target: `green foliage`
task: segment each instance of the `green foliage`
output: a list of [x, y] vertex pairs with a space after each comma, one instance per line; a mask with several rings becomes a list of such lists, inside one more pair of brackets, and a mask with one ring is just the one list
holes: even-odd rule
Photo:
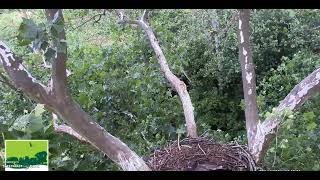
[[[20, 44], [21, 46], [25, 45], [29, 45], [34, 40], [43, 38], [44, 35], [44, 31], [43, 27], [36, 25], [32, 20], [23, 18], [23, 20], [19, 28], [19, 33], [17, 37], [20, 42], [19, 46]], [[38, 43], [37, 43], [38, 50], [40, 46], [42, 45]]]
[[[50, 71], [39, 67], [43, 62], [43, 58], [50, 63], [57, 50], [49, 45], [57, 36], [65, 28], [68, 43], [59, 40], [60, 44], [58, 51], [64, 51], [68, 45], [68, 58], [67, 65], [72, 74], [68, 79], [68, 87], [74, 99], [93, 117], [112, 134], [118, 137], [141, 156], [147, 156], [157, 148], [169, 142], [186, 136], [186, 131], [182, 107], [180, 100], [163, 76], [152, 48], [142, 29], [134, 26], [119, 26], [114, 15], [102, 16], [98, 23], [90, 22], [77, 26], [102, 10], [63, 10], [65, 23], [56, 15], [52, 22], [48, 23], [42, 10], [33, 10], [30, 19], [21, 18], [21, 12], [6, 10], [0, 17], [0, 39], [6, 41], [13, 51], [23, 58], [28, 70], [40, 81], [47, 85], [51, 75]], [[149, 24], [153, 28], [172, 71], [187, 84], [194, 107], [199, 134], [223, 143], [235, 141], [241, 144], [246, 144], [243, 96], [240, 65], [238, 61], [237, 22], [232, 22], [227, 31], [217, 38], [217, 34], [228, 25], [235, 10], [154, 10], [150, 12]], [[254, 62], [256, 66], [259, 113], [261, 120], [274, 114], [273, 109], [291, 90], [298, 83], [319, 65], [320, 34], [319, 23], [319, 10], [253, 10], [251, 16], [251, 42]], [[12, 91], [0, 84], [0, 130], [6, 139], [50, 139], [50, 170], [119, 170], [112, 162], [95, 148], [81, 142], [68, 135], [55, 134], [51, 123], [52, 117], [43, 107], [30, 100], [23, 95]], [[319, 117], [319, 96], [305, 103], [298, 113], [286, 112], [277, 136], [265, 158], [264, 165], [266, 169], [285, 169], [319, 170]], [[138, 18], [142, 10], [127, 10], [130, 17]], [[219, 21], [219, 30], [212, 27], [212, 20]], [[34, 54], [27, 45], [37, 50], [43, 50], [42, 54]], [[4, 147], [4, 143], [0, 141], [0, 149]]]

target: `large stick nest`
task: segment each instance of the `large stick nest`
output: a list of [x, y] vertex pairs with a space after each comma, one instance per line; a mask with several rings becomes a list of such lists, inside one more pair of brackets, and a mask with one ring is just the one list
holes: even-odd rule
[[150, 168], [155, 171], [209, 171], [220, 170], [243, 171], [256, 171], [256, 166], [255, 162], [245, 146], [240, 145], [236, 143], [222, 144], [217, 143], [211, 140], [204, 138], [187, 138], [180, 141], [176, 141], [168, 145], [161, 149], [155, 151], [150, 157], [147, 162]]

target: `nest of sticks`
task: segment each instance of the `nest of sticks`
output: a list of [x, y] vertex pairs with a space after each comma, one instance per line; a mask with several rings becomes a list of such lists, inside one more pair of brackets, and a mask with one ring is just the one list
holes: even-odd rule
[[248, 151], [246, 146], [243, 146], [236, 143], [220, 144], [206, 138], [187, 138], [180, 141], [178, 140], [160, 149], [154, 151], [154, 153], [148, 158], [147, 163], [150, 168], [155, 171], [221, 171], [225, 170], [230, 171], [257, 171], [256, 163]]

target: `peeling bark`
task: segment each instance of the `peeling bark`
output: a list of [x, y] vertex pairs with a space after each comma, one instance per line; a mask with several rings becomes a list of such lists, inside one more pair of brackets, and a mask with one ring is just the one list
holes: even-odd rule
[[252, 53], [250, 45], [249, 32], [249, 27], [250, 9], [245, 9], [243, 10], [239, 10], [239, 26], [238, 30], [239, 48], [239, 60], [241, 65], [242, 73], [242, 78], [244, 95], [245, 105], [245, 110], [246, 126], [248, 141], [249, 150], [252, 150], [252, 143], [255, 136], [257, 130], [258, 118], [259, 118], [258, 113], [258, 108], [256, 98], [256, 80], [254, 66], [252, 58]]

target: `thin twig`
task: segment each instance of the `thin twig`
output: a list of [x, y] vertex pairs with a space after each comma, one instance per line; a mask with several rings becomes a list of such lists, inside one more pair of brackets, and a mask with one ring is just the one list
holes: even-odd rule
[[[103, 13], [101, 13], [94, 15], [87, 20], [83, 22], [79, 25], [74, 28], [73, 28], [67, 31], [72, 31], [79, 28], [80, 27], [93, 20], [94, 20], [94, 24], [100, 21], [102, 16], [106, 15], [106, 11], [108, 10], [103, 10]], [[98, 17], [98, 19], [94, 19], [97, 17]]]
[[178, 142], [178, 146], [179, 152], [181, 150], [180, 146], [180, 142], [179, 138], [180, 140], [180, 135], [178, 133], [178, 139], [177, 144]]
[[199, 144], [198, 142], [198, 146], [200, 149], [204, 154], [205, 156], [206, 154], [204, 150], [203, 150]]
[[184, 75], [190, 83], [191, 86], [192, 82], [191, 80], [183, 69], [181, 70]]
[[141, 21], [144, 21], [145, 22], [148, 17], [149, 10], [147, 9], [146, 8], [143, 12], [142, 16], [141, 17]]

